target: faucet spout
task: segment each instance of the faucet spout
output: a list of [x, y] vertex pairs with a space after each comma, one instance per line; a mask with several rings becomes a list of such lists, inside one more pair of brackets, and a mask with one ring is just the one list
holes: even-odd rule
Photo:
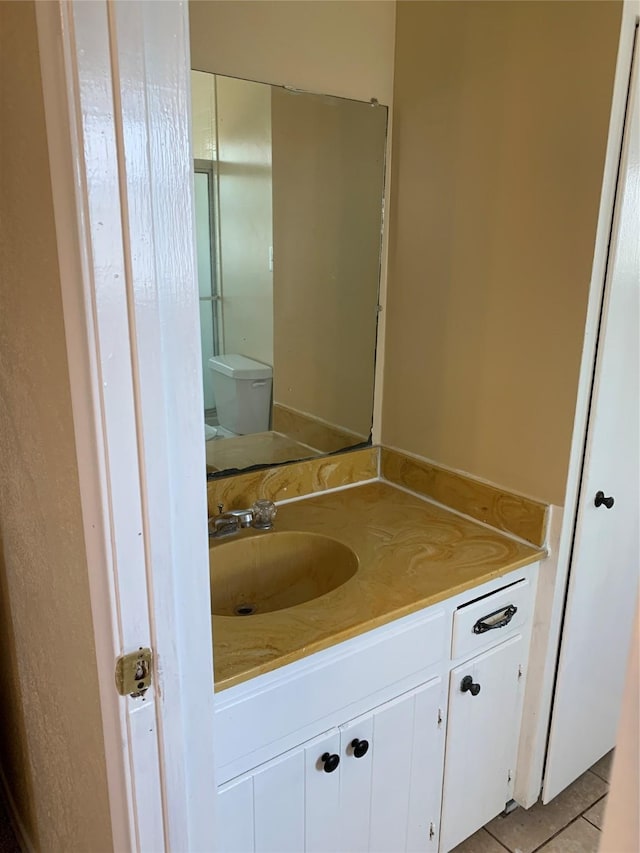
[[238, 518], [229, 516], [225, 513], [218, 516], [210, 517], [208, 521], [209, 529], [209, 537], [216, 538], [231, 535], [238, 532], [241, 526]]
[[267, 530], [273, 528], [273, 519], [277, 511], [274, 502], [261, 500], [255, 503], [253, 507], [245, 509], [223, 511], [223, 504], [218, 504], [219, 514], [209, 518], [209, 535], [215, 538], [236, 533], [243, 528], [253, 527], [260, 530]]

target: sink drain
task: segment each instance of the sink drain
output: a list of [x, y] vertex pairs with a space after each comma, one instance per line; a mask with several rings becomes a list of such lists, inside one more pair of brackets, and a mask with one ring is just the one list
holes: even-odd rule
[[253, 615], [256, 611], [256, 606], [251, 604], [242, 604], [234, 608], [235, 615], [242, 616]]

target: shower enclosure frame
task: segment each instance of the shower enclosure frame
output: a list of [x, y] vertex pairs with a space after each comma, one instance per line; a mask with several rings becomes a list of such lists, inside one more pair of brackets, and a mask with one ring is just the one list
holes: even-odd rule
[[[212, 322], [212, 355], [218, 355], [224, 352], [224, 337], [222, 279], [219, 198], [217, 165], [216, 161], [195, 158], [194, 163], [194, 174], [203, 174], [207, 175], [208, 193], [210, 261], [211, 278], [209, 297], [199, 296], [199, 305], [201, 313], [204, 302], [209, 302]], [[216, 414], [215, 405], [212, 410], [205, 407], [205, 418]], [[203, 364], [203, 371], [207, 366]]]

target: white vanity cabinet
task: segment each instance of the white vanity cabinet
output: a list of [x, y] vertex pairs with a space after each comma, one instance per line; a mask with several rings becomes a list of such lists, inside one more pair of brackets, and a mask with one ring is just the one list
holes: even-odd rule
[[530, 566], [258, 678], [220, 693], [216, 718], [220, 747], [218, 816], [220, 853], [382, 853], [406, 851], [445, 853], [498, 814], [512, 798], [535, 582], [535, 566]]
[[226, 853], [286, 853], [365, 853], [369, 851], [437, 851], [444, 744], [442, 713], [442, 679], [436, 678], [279, 756], [221, 787], [218, 801], [222, 832], [220, 849]]
[[506, 802], [512, 799], [513, 793], [529, 640], [531, 593], [529, 580], [522, 580], [505, 589], [462, 606], [454, 613], [453, 654], [460, 656], [476, 653], [453, 667], [449, 680], [449, 702], [441, 829], [440, 852], [446, 853], [502, 811]]

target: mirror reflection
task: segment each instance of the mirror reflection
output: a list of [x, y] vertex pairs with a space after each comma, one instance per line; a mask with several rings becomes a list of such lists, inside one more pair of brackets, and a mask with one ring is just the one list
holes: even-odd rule
[[387, 109], [379, 105], [293, 91], [285, 88], [192, 71], [192, 95], [197, 253], [203, 367], [207, 469], [212, 473], [317, 456], [369, 441], [372, 420]]

